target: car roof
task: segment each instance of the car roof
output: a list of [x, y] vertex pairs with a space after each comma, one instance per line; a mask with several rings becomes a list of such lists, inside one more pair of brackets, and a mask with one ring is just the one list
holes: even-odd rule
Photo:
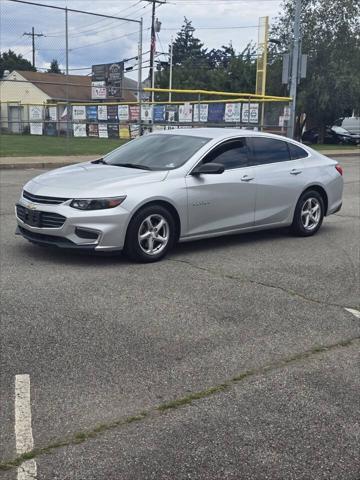
[[[156, 131], [151, 134], [182, 135], [207, 138], [212, 139], [221, 139], [232, 138], [237, 135], [244, 137], [258, 136], [262, 136], [271, 138], [284, 139], [285, 141], [285, 137], [279, 135], [267, 133], [262, 132], [253, 130], [248, 130], [244, 128], [188, 128], [182, 128], [160, 131]], [[286, 140], [291, 140], [286, 138]]]

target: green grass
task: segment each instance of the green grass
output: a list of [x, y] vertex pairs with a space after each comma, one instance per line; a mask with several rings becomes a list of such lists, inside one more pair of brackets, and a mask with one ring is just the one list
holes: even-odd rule
[[0, 134], [0, 157], [6, 157], [17, 156], [21, 157], [38, 156], [93, 155], [103, 155], [126, 142], [126, 140], [116, 139], [82, 138], [51, 137], [47, 136], [15, 135]]

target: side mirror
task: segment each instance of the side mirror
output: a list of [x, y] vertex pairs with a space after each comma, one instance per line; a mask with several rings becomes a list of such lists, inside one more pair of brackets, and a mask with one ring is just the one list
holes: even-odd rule
[[222, 174], [224, 171], [224, 165], [219, 163], [206, 163], [204, 164], [199, 165], [192, 171], [192, 175], [213, 174]]

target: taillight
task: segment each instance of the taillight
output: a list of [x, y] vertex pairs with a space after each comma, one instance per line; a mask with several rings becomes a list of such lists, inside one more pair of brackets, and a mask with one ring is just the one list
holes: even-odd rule
[[341, 177], [343, 174], [343, 168], [338, 164], [336, 165], [335, 166], [336, 170], [340, 173]]

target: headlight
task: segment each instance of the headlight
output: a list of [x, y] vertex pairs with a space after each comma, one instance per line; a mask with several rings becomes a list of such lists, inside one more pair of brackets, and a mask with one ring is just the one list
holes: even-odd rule
[[121, 197], [108, 198], [90, 199], [73, 199], [70, 204], [71, 207], [81, 210], [97, 210], [104, 209], [113, 208], [118, 206], [125, 200], [126, 196]]

